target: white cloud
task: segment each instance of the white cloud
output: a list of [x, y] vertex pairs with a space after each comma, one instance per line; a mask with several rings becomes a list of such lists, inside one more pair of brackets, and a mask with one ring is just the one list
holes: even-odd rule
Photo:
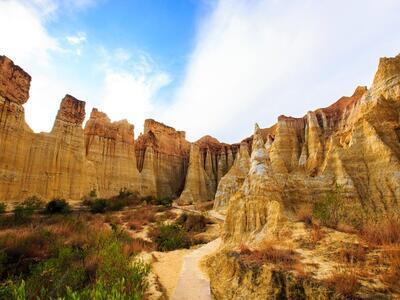
[[68, 36], [67, 35], [66, 39], [70, 44], [76, 46], [86, 42], [87, 39], [86, 34], [85, 32], [78, 32], [77, 34]]
[[335, 1], [322, 1], [220, 0], [215, 6], [214, 11], [201, 24], [198, 34], [195, 49], [190, 58], [184, 83], [177, 92], [175, 104], [160, 117], [166, 122], [176, 127], [185, 129], [190, 139], [196, 139], [208, 133], [228, 142], [236, 142], [250, 134], [254, 122], [258, 121], [264, 126], [272, 125], [280, 113], [301, 116], [310, 110], [330, 103], [345, 93], [350, 94], [357, 84], [369, 84], [377, 63], [379, 56], [396, 54], [400, 49], [400, 38], [396, 29], [400, 27], [398, 15], [400, 8], [400, 2], [393, 0], [375, 1], [371, 0]]
[[108, 51], [102, 48], [103, 56], [107, 58], [103, 67], [105, 73], [104, 86], [101, 95], [102, 99], [100, 105], [100, 109], [108, 114], [112, 120], [126, 118], [136, 126], [136, 134], [141, 131], [145, 119], [155, 113], [156, 107], [154, 107], [154, 98], [161, 87], [170, 83], [170, 76], [165, 72], [160, 70], [147, 54], [143, 52], [132, 53], [124, 49], [118, 49], [114, 51]]
[[[54, 37], [47, 31], [46, 26], [49, 16], [53, 17], [57, 15], [62, 5], [83, 8], [95, 1], [67, 1], [45, 0], [21, 1], [0, 1], [0, 54], [10, 57], [17, 64], [24, 68], [32, 77], [30, 98], [25, 108], [27, 122], [36, 131], [50, 131], [61, 99], [66, 93], [70, 93], [79, 99], [87, 101], [87, 116], [92, 106], [97, 106], [109, 115], [113, 120], [126, 118], [141, 129], [144, 119], [153, 113], [154, 108], [152, 103], [157, 92], [160, 88], [170, 82], [169, 75], [159, 69], [149, 55], [141, 51], [132, 52], [122, 48], [112, 50], [100, 46], [100, 56], [94, 49], [95, 45], [88, 45], [86, 33], [81, 32], [63, 37]], [[92, 50], [91, 59], [92, 63], [84, 67], [82, 63], [87, 63], [88, 57], [81, 58], [84, 44]], [[86, 74], [93, 76], [90, 80], [84, 77], [82, 70], [92, 68]], [[67, 58], [69, 63], [64, 64]], [[77, 78], [77, 73], [82, 78]], [[71, 67], [68, 71], [65, 67]]]

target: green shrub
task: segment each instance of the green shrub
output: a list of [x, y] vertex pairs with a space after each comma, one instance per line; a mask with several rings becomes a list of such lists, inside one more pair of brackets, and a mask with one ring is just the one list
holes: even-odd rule
[[[132, 252], [126, 250], [132, 241], [132, 238], [121, 230], [109, 231], [100, 229], [99, 225], [86, 223], [83, 219], [78, 219], [73, 215], [67, 216], [56, 216], [46, 217], [52, 221], [46, 224], [46, 228], [38, 226], [27, 228], [24, 234], [16, 237], [12, 233], [0, 238], [0, 249], [5, 248], [4, 262], [0, 251], [0, 268], [7, 271], [1, 275], [0, 292], [0, 299], [116, 299], [143, 299], [148, 284], [146, 279], [150, 266], [140, 261], [132, 261]], [[44, 225], [36, 217], [31, 223]]]
[[188, 248], [191, 246], [190, 238], [189, 238], [184, 229], [180, 225], [176, 224], [161, 224], [154, 229], [151, 233], [152, 238], [156, 245], [158, 251], [169, 251], [177, 249]]
[[93, 201], [92, 201], [90, 205], [90, 212], [95, 213], [105, 213], [107, 209], [108, 203], [107, 205], [107, 200], [103, 199], [97, 199]]
[[130, 196], [133, 195], [133, 192], [126, 188], [121, 188], [119, 192], [118, 198], [125, 198]]
[[3, 202], [0, 202], [0, 214], [2, 214], [6, 212], [7, 204]]
[[54, 299], [65, 294], [67, 286], [74, 290], [77, 290], [84, 287], [86, 279], [86, 275], [83, 263], [83, 254], [81, 250], [68, 247], [60, 247], [57, 256], [44, 261], [35, 266], [31, 274], [26, 282], [26, 290], [29, 295], [40, 295], [40, 299]]
[[14, 222], [19, 223], [24, 222], [30, 219], [34, 212], [41, 210], [43, 208], [44, 204], [43, 200], [35, 196], [33, 196], [28, 198], [22, 202], [16, 205], [13, 210], [14, 218]]
[[152, 204], [157, 205], [161, 205], [167, 207], [171, 207], [173, 202], [172, 198], [168, 197], [163, 197], [159, 198], [156, 198]]
[[324, 225], [329, 227], [336, 228], [341, 218], [342, 208], [343, 204], [342, 199], [342, 191], [341, 187], [337, 185], [334, 190], [328, 192], [325, 199], [314, 204], [312, 214], [314, 218], [318, 220]]
[[71, 209], [69, 204], [68, 203], [65, 199], [60, 199], [56, 198], [47, 203], [47, 204], [45, 208], [45, 212], [49, 214], [65, 214], [70, 213]]

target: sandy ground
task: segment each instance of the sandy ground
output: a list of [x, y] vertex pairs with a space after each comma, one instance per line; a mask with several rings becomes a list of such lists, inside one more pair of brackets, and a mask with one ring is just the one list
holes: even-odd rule
[[169, 299], [173, 294], [179, 278], [181, 272], [184, 256], [194, 251], [190, 249], [182, 249], [169, 252], [153, 252], [154, 261], [152, 267], [154, 273], [158, 276], [159, 281], [166, 290]]
[[216, 251], [220, 245], [221, 241], [219, 238], [197, 249], [186, 255], [183, 259], [183, 264], [175, 290], [171, 299], [176, 300], [200, 300], [211, 299], [210, 284], [209, 279], [200, 266], [200, 261], [206, 256]]

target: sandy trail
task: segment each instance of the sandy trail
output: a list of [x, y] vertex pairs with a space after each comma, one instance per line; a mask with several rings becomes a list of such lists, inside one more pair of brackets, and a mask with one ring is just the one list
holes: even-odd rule
[[211, 299], [210, 284], [208, 276], [203, 272], [200, 266], [200, 262], [202, 258], [216, 251], [220, 245], [221, 242], [220, 237], [186, 255], [183, 259], [183, 266], [173, 295], [170, 299], [177, 300], [200, 300]]
[[162, 286], [164, 287], [169, 300], [173, 294], [178, 281], [182, 266], [185, 255], [192, 252], [193, 250], [186, 249], [182, 249], [168, 252], [154, 252], [153, 255], [155, 257], [155, 261], [152, 266], [154, 272], [157, 276]]

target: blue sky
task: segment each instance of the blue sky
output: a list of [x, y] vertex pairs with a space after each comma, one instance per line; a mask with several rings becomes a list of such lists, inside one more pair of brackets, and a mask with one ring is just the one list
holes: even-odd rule
[[87, 102], [87, 117], [94, 106], [106, 112], [112, 120], [127, 119], [135, 125], [135, 136], [141, 131], [144, 119], [153, 118], [186, 132], [189, 140], [193, 141], [208, 133], [225, 142], [237, 142], [251, 134], [255, 121], [263, 127], [272, 126], [280, 114], [302, 116], [309, 110], [329, 105], [343, 95], [350, 95], [357, 85], [370, 85], [380, 56], [393, 56], [400, 53], [399, 16], [400, 0], [293, 0], [289, 1], [279, 0], [0, 0], [0, 53], [8, 56], [33, 76], [30, 99], [25, 106], [27, 123], [36, 131], [50, 131], [61, 99], [67, 93]]

